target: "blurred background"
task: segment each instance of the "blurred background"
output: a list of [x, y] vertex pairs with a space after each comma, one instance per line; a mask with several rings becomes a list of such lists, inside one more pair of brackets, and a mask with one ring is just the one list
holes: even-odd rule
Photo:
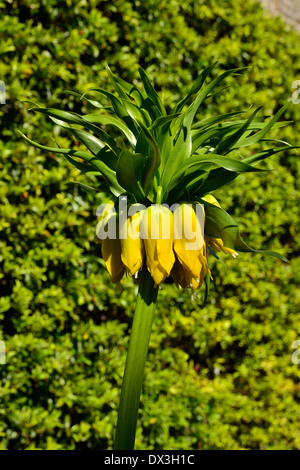
[[[94, 86], [111, 90], [104, 63], [123, 78], [140, 86], [137, 66], [143, 66], [168, 107], [186, 94], [197, 75], [203, 68], [218, 61], [212, 77], [229, 68], [247, 67], [241, 75], [226, 80], [229, 86], [207, 100], [197, 117], [244, 109], [246, 117], [256, 107], [263, 106], [262, 115], [270, 116], [294, 96], [283, 118], [293, 123], [270, 133], [273, 138], [300, 145], [300, 106], [295, 81], [300, 80], [300, 39], [296, 24], [276, 15], [283, 4], [294, 4], [293, 21], [299, 14], [299, 1], [268, 2], [271, 14], [259, 2], [239, 0], [147, 0], [67, 0], [0, 0], [0, 80], [5, 83], [6, 100], [0, 106], [0, 339], [5, 345], [5, 364], [0, 364], [0, 449], [88, 450], [112, 448], [121, 385], [134, 307], [136, 287], [130, 278], [117, 287], [111, 283], [102, 259], [100, 246], [95, 235], [97, 207], [104, 194], [85, 191], [73, 181], [90, 184], [95, 182], [58, 157], [31, 147], [18, 136], [17, 129], [43, 144], [53, 146], [53, 139], [64, 147], [73, 145], [68, 136], [46, 118], [29, 111], [30, 102], [77, 112], [92, 111], [88, 102], [62, 92], [69, 90], [82, 93]], [[215, 192], [215, 196], [239, 224], [247, 242], [255, 247], [275, 250], [288, 257], [289, 263], [256, 254], [242, 254], [235, 260], [223, 256], [226, 266], [211, 258], [210, 263], [214, 279], [207, 305], [202, 309], [202, 296], [192, 301], [190, 295], [168, 283], [160, 291], [143, 387], [136, 444], [136, 449], [287, 449], [300, 449], [300, 364], [292, 362], [293, 342], [300, 339], [299, 283], [300, 273], [299, 178], [299, 152], [292, 150], [272, 157], [261, 165], [273, 171], [263, 174], [242, 175], [233, 183]]]
[[283, 16], [285, 20], [291, 24], [299, 31], [300, 27], [300, 0], [260, 0], [262, 4], [266, 7], [271, 14], [275, 15], [279, 15]]

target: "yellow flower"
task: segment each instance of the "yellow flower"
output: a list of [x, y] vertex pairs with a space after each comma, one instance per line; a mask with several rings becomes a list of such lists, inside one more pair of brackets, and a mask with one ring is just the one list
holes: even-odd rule
[[176, 283], [185, 289], [189, 287], [194, 291], [202, 285], [208, 269], [207, 256], [207, 248], [203, 237], [204, 213], [201, 205], [197, 206], [198, 217], [192, 205], [188, 204], [183, 204], [174, 211], [174, 250], [178, 261], [175, 266], [172, 272], [172, 276]]
[[96, 229], [96, 233], [99, 239], [102, 241], [104, 237], [103, 238], [104, 232], [104, 228], [108, 226], [107, 225], [108, 219], [112, 216], [116, 214], [116, 213], [113, 201], [109, 201], [104, 205], [100, 205], [101, 209], [98, 214], [98, 209], [97, 212], [97, 219], [98, 221]]
[[205, 264], [205, 259], [203, 255], [204, 238], [203, 237], [204, 213], [201, 205], [197, 204], [197, 209], [200, 216], [198, 218], [192, 204], [181, 204], [174, 212], [174, 250], [177, 257], [180, 262], [193, 278], [197, 279], [200, 274], [203, 264]]
[[[226, 254], [231, 254], [235, 259], [238, 255], [238, 253], [233, 249], [229, 248], [225, 246], [223, 240], [220, 238], [208, 238], [208, 243], [212, 248], [213, 250], [218, 252], [222, 251]], [[221, 208], [221, 206], [215, 197], [209, 194], [208, 194], [203, 197], [205, 201], [218, 207]]]
[[201, 251], [202, 264], [199, 264], [199, 270], [196, 277], [192, 273], [189, 269], [187, 269], [177, 258], [172, 269], [171, 275], [178, 288], [179, 284], [183, 289], [191, 288], [192, 291], [194, 291], [202, 286], [205, 277], [208, 270], [210, 272], [208, 268], [206, 248], [206, 242], [204, 242], [204, 245]]
[[105, 262], [106, 263], [106, 267], [111, 277], [112, 282], [115, 283], [119, 282], [122, 278], [124, 273], [124, 266], [121, 260], [121, 249], [120, 240], [116, 239], [112, 239], [106, 238], [102, 243], [102, 255]]
[[[121, 246], [120, 241], [118, 237], [110, 238], [108, 237], [102, 240], [102, 256], [105, 262], [108, 271], [111, 277], [112, 282], [115, 283], [119, 282], [122, 279], [125, 269], [121, 259]], [[117, 214], [110, 214], [106, 217], [113, 218], [115, 218], [116, 229], [116, 233], [118, 233]], [[104, 221], [105, 224], [105, 218]]]
[[174, 227], [173, 226], [173, 214], [167, 207], [154, 205], [147, 208], [144, 213], [141, 223], [141, 235], [144, 241], [146, 256], [147, 267], [156, 285], [158, 285], [165, 280], [170, 273], [175, 261], [175, 256], [173, 250]]
[[221, 251], [225, 253], [226, 254], [231, 254], [235, 259], [238, 255], [238, 253], [234, 250], [224, 246], [223, 240], [220, 238], [211, 238], [210, 240], [209, 238], [209, 243], [214, 251], [220, 252]]
[[128, 273], [133, 276], [142, 268], [145, 251], [143, 241], [140, 236], [140, 225], [144, 210], [133, 215], [128, 217], [121, 228], [121, 259], [126, 268]]

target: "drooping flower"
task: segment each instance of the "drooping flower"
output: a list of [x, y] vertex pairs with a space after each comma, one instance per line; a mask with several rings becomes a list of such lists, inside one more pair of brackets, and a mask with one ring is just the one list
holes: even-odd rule
[[97, 222], [96, 233], [99, 239], [102, 240], [104, 237], [105, 227], [107, 227], [108, 218], [117, 213], [114, 206], [114, 202], [111, 200], [105, 204], [101, 205], [97, 210], [96, 214], [98, 223]]
[[[144, 70], [139, 68], [143, 89], [118, 77], [107, 67], [108, 75], [116, 94], [97, 88], [90, 91], [101, 95], [100, 102], [93, 98], [89, 103], [96, 106], [98, 112], [82, 115], [61, 109], [36, 107], [32, 109], [48, 116], [58, 125], [68, 130], [74, 138], [86, 147], [85, 152], [81, 147], [69, 148], [43, 146], [21, 134], [26, 141], [40, 149], [64, 155], [66, 159], [82, 172], [96, 177], [96, 188], [84, 185], [88, 190], [103, 191], [108, 196], [129, 197], [131, 201], [145, 205], [146, 209], [139, 220], [137, 216], [122, 221], [119, 213], [110, 209], [100, 218], [97, 228], [102, 244], [102, 255], [113, 282], [119, 282], [126, 270], [129, 275], [138, 275], [144, 262], [148, 267], [141, 272], [139, 291], [122, 389], [116, 435], [115, 449], [133, 449], [136, 419], [139, 401], [139, 394], [157, 294], [157, 286], [171, 274], [176, 284], [193, 292], [201, 286], [205, 277], [206, 287], [204, 302], [207, 297], [210, 280], [207, 258], [207, 248], [208, 242], [214, 250], [236, 255], [234, 250], [226, 246], [239, 247], [240, 251], [263, 252], [246, 245], [240, 236], [238, 226], [227, 212], [223, 210], [217, 200], [208, 193], [217, 190], [242, 174], [262, 170], [254, 165], [278, 151], [294, 148], [287, 143], [279, 147], [250, 154], [243, 149], [266, 139], [266, 135], [283, 113], [289, 103], [284, 106], [266, 123], [256, 116], [260, 108], [255, 109], [249, 117], [235, 119], [239, 111], [204, 118], [199, 108], [208, 98], [215, 95], [213, 90], [227, 77], [241, 69], [226, 70], [220, 75], [205, 83], [214, 68], [214, 63], [202, 70], [186, 95], [168, 111]], [[195, 207], [188, 209], [184, 205], [185, 200], [203, 202], [206, 214], [204, 233], [194, 213]], [[178, 223], [186, 219], [190, 225], [188, 231], [177, 238]], [[182, 211], [175, 214], [175, 228], [172, 212], [161, 204], [171, 206], [175, 203], [182, 204]], [[131, 222], [140, 222], [141, 237], [136, 239], [131, 228]], [[129, 237], [121, 240], [117, 229], [119, 223]], [[105, 107], [101, 104], [103, 95], [110, 100], [112, 106]], [[286, 261], [283, 256], [271, 251], [266, 253]], [[200, 121], [194, 122], [197, 115], [202, 116]], [[150, 281], [149, 271], [154, 282]]]
[[140, 235], [140, 226], [144, 211], [140, 211], [135, 214], [127, 218], [124, 222], [121, 228], [121, 236], [120, 240], [121, 246], [121, 259], [129, 275], [134, 276], [140, 271], [143, 265], [145, 250], [143, 241]]
[[[101, 190], [109, 197], [128, 197], [132, 201], [144, 205], [145, 212], [123, 220], [110, 203], [98, 220], [97, 233], [102, 242], [103, 257], [114, 282], [118, 282], [126, 271], [130, 276], [137, 276], [145, 262], [156, 285], [160, 284], [171, 274], [177, 285], [194, 289], [200, 287], [208, 270], [207, 255], [208, 244], [212, 253], [220, 251], [236, 256], [235, 247], [242, 251], [262, 252], [244, 243], [240, 235], [237, 224], [210, 193], [220, 188], [242, 174], [262, 170], [255, 165], [278, 151], [293, 148], [287, 143], [279, 148], [256, 152], [249, 157], [243, 154], [244, 148], [264, 140], [266, 135], [279, 119], [288, 104], [284, 106], [266, 123], [257, 115], [259, 107], [243, 119], [235, 120], [236, 112], [213, 116], [194, 122], [203, 101], [213, 95], [212, 90], [237, 70], [227, 70], [205, 85], [214, 67], [210, 65], [201, 71], [185, 97], [181, 98], [169, 112], [143, 69], [139, 68], [143, 89], [127, 82], [117, 76], [107, 67], [108, 76], [115, 91], [115, 95], [100, 88], [89, 91], [97, 94], [89, 102], [97, 107], [97, 112], [81, 115], [60, 109], [36, 107], [34, 111], [45, 114], [69, 132], [86, 147], [85, 151], [80, 149], [43, 146], [21, 134], [26, 141], [40, 149], [64, 155], [66, 159], [82, 172], [95, 176], [101, 184]], [[206, 215], [204, 234], [195, 215], [196, 202], [204, 204]], [[105, 236], [113, 221], [120, 223], [121, 230], [128, 234], [127, 238], [116, 236]], [[178, 229], [178, 222], [184, 219], [190, 221], [190, 232], [179, 238], [172, 233]], [[111, 101], [109, 112], [95, 99], [98, 94], [103, 95]], [[175, 203], [181, 204], [182, 213], [174, 211], [175, 223], [173, 227], [173, 213], [163, 205], [171, 206]], [[132, 227], [133, 223], [140, 224], [141, 236], [136, 238]], [[169, 237], [164, 237], [162, 231], [169, 223], [171, 232]], [[278, 253], [267, 251], [266, 253], [284, 260]], [[194, 234], [198, 242], [192, 247]], [[189, 208], [185, 207], [187, 203], [194, 204]], [[157, 232], [157, 238], [150, 231]]]
[[141, 223], [141, 234], [144, 241], [146, 256], [147, 267], [156, 285], [158, 285], [163, 282], [170, 273], [175, 261], [175, 256], [173, 250], [174, 231], [173, 218], [173, 214], [167, 207], [160, 205], [154, 205], [147, 208], [143, 215]]
[[199, 265], [199, 269], [196, 275], [192, 274], [191, 270], [187, 268], [177, 258], [172, 268], [171, 275], [178, 288], [180, 286], [184, 289], [190, 289], [194, 291], [202, 286], [206, 275], [209, 270], [208, 265], [207, 258], [206, 241], [201, 249], [198, 257], [203, 261]]
[[[106, 267], [111, 277], [112, 282], [117, 283], [122, 279], [125, 269], [124, 265], [121, 259], [121, 245], [120, 241], [118, 237], [113, 238], [107, 237], [102, 242], [102, 255], [106, 265]], [[116, 223], [116, 229], [118, 229], [117, 221]], [[117, 217], [117, 214], [111, 217]]]
[[203, 255], [204, 235], [204, 212], [202, 206], [199, 204], [196, 205], [197, 212], [201, 214], [201, 217], [197, 216], [194, 207], [190, 204], [181, 204], [174, 212], [174, 250], [179, 261], [194, 279], [198, 279], [202, 268], [206, 261]]

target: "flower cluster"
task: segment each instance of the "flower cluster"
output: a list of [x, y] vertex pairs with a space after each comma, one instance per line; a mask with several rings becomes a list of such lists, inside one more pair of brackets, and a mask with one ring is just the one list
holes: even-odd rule
[[[127, 215], [127, 210], [125, 218], [116, 210], [113, 202], [109, 202], [102, 210], [97, 227], [97, 235], [102, 241], [102, 255], [113, 283], [119, 282], [125, 273], [137, 279], [139, 274], [145, 262], [156, 285], [163, 283], [168, 276], [172, 277], [176, 285], [185, 289], [189, 288], [193, 291], [201, 287], [206, 276], [211, 274], [208, 265], [207, 254], [208, 244], [215, 250], [236, 255], [235, 251], [224, 246], [222, 239], [210, 238], [204, 234], [204, 225], [205, 215], [203, 205], [196, 202], [192, 204], [188, 203], [175, 204], [171, 208], [156, 204], [140, 210], [140, 204], [130, 206], [134, 215]], [[207, 201], [221, 207], [213, 196], [207, 195]]]
[[[211, 194], [237, 178], [243, 173], [264, 172], [266, 168], [259, 168], [256, 164], [277, 153], [295, 148], [288, 143], [278, 140], [279, 146], [251, 152], [245, 150], [262, 142], [272, 142], [266, 136], [272, 128], [276, 129], [286, 124], [279, 119], [287, 109], [288, 103], [265, 121], [264, 116], [258, 116], [260, 108], [254, 109], [251, 114], [243, 117], [241, 110], [205, 117], [201, 111], [202, 104], [215, 94], [215, 89], [228, 77], [242, 69], [226, 70], [215, 77], [215, 63], [200, 72], [187, 94], [172, 107], [167, 108], [143, 69], [139, 68], [141, 86], [127, 82], [107, 68], [108, 76], [115, 93], [99, 88], [90, 89], [83, 94], [71, 91], [72, 95], [85, 100], [96, 109], [82, 115], [61, 109], [36, 107], [30, 109], [47, 116], [57, 125], [72, 135], [76, 142], [75, 148], [47, 147], [21, 134], [25, 140], [39, 149], [63, 156], [69, 162], [92, 179], [93, 186], [79, 182], [86, 190], [104, 193], [109, 198], [129, 198], [133, 206], [138, 205], [144, 206], [123, 217], [118, 204], [116, 210], [107, 209], [105, 216], [99, 217], [98, 232], [105, 231], [107, 225], [113, 225], [115, 232], [106, 237], [97, 236], [102, 240], [102, 254], [113, 282], [119, 282], [125, 273], [140, 280], [143, 266], [147, 266], [154, 283], [158, 285], [171, 275], [176, 285], [185, 288], [197, 289], [205, 282], [205, 300], [209, 289], [210, 275], [207, 258], [208, 251], [218, 259], [217, 253], [221, 251], [235, 257], [238, 252], [264, 253], [286, 261], [285, 257], [278, 253], [251, 247], [242, 239], [238, 225]], [[102, 100], [103, 96], [110, 101], [110, 107], [103, 107]], [[197, 217], [197, 209], [202, 206], [202, 217]], [[181, 225], [187, 228], [182, 234]]]

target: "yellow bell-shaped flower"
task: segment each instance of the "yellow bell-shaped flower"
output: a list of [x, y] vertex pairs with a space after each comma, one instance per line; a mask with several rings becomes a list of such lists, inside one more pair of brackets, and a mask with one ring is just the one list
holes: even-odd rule
[[147, 208], [144, 213], [141, 223], [141, 235], [143, 239], [145, 248], [147, 267], [156, 285], [158, 285], [165, 280], [170, 273], [175, 261], [175, 256], [173, 250], [174, 229], [173, 224], [173, 215], [171, 211], [164, 206], [158, 205], [154, 205]]
[[[105, 237], [106, 239], [105, 230], [107, 227], [108, 221], [111, 216], [115, 217], [116, 212], [113, 201], [109, 201], [105, 204], [103, 204], [98, 207], [96, 214], [98, 222], [97, 225], [96, 230], [97, 237], [102, 241]], [[113, 222], [114, 224], [116, 219], [114, 219]]]
[[112, 282], [115, 283], [119, 282], [122, 278], [125, 270], [124, 266], [121, 260], [121, 247], [119, 239], [110, 239], [108, 238], [102, 241], [102, 255], [104, 260], [106, 264], [106, 267], [111, 277]]
[[201, 254], [203, 263], [199, 265], [199, 271], [195, 277], [189, 269], [188, 269], [176, 259], [173, 267], [171, 273], [171, 275], [177, 287], [180, 286], [184, 289], [190, 288], [193, 291], [200, 288], [204, 281], [207, 271], [209, 271], [208, 266], [206, 252], [206, 243], [204, 243]]
[[[207, 265], [206, 255], [204, 253], [204, 212], [201, 205], [197, 203], [197, 216], [194, 207], [190, 204], [181, 204], [174, 212], [174, 250], [177, 258], [191, 278], [197, 281], [200, 281], [202, 267]], [[185, 274], [186, 279], [187, 274]]]
[[102, 240], [102, 256], [105, 262], [108, 271], [111, 277], [112, 282], [115, 283], [119, 282], [122, 279], [125, 269], [121, 259], [121, 245], [120, 241], [118, 237], [118, 231], [117, 214], [112, 214], [114, 215], [109, 214], [109, 222], [112, 223], [112, 219], [114, 219], [115, 227], [115, 231], [109, 236]]
[[126, 268], [127, 272], [132, 276], [136, 275], [141, 268], [142, 268], [145, 252], [143, 240], [141, 239], [140, 232], [140, 226], [141, 220], [143, 216], [144, 211], [141, 211], [131, 216], [127, 217], [121, 228], [120, 238], [121, 246], [121, 258], [123, 263]]

